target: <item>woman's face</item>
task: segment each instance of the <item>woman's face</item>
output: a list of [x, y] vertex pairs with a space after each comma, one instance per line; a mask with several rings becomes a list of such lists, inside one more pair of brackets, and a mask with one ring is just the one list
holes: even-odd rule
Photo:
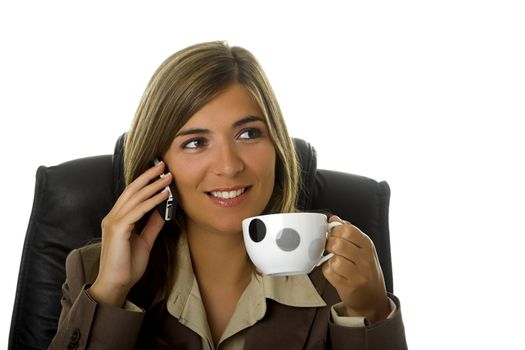
[[170, 147], [163, 158], [174, 177], [179, 197], [179, 205], [186, 211], [188, 230], [196, 229], [220, 232], [240, 233], [242, 219], [259, 214], [264, 210], [273, 192], [275, 177], [276, 152], [269, 135], [267, 127], [261, 112], [250, 96], [247, 90], [240, 84], [233, 84], [218, 95], [191, 117], [176, 135]]

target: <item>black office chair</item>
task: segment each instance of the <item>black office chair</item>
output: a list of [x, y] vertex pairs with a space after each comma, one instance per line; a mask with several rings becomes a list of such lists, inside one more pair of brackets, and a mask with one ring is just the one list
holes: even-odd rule
[[[104, 155], [74, 160], [51, 167], [42, 166], [37, 169], [34, 202], [24, 243], [9, 339], [9, 349], [46, 349], [55, 334], [61, 309], [61, 286], [65, 279], [65, 258], [71, 250], [89, 243], [100, 236], [100, 222], [109, 211], [123, 189], [122, 163], [123, 135], [118, 140], [113, 155]], [[311, 145], [301, 139], [294, 139], [302, 169], [302, 187], [297, 206], [303, 210], [326, 210], [350, 221], [369, 235], [375, 244], [383, 271], [388, 292], [393, 292], [388, 216], [390, 192], [387, 182], [377, 182], [369, 178], [328, 170], [317, 169], [315, 150]]]

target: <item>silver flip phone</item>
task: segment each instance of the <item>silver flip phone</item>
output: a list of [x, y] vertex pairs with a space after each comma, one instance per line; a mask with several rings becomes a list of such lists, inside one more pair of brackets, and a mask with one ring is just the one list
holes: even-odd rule
[[[166, 221], [170, 221], [173, 217], [175, 213], [176, 207], [176, 193], [174, 184], [170, 184], [172, 185], [166, 186], [167, 191], [169, 192], [169, 196], [167, 200], [161, 203], [157, 206], [157, 210], [158, 210], [162, 218]], [[154, 164], [157, 165], [160, 161], [158, 159], [154, 159]], [[166, 175], [161, 173], [160, 178], [162, 178]]]

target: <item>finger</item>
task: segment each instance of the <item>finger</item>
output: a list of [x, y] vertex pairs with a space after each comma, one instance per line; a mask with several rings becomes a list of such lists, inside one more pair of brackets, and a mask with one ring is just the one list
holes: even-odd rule
[[355, 264], [358, 264], [361, 259], [361, 257], [365, 252], [361, 248], [350, 242], [344, 239], [337, 237], [329, 237], [327, 240], [326, 247], [325, 249], [329, 252], [331, 252], [338, 256], [341, 256]]
[[124, 237], [128, 238], [131, 235], [136, 222], [142, 218], [145, 214], [164, 201], [169, 197], [169, 192], [165, 190], [156, 195], [128, 210], [120, 210], [119, 212], [115, 213], [110, 212], [102, 221], [102, 234], [103, 238], [117, 235], [117, 237]]
[[330, 237], [337, 237], [345, 240], [355, 245], [360, 248], [364, 248], [369, 249], [373, 246], [373, 243], [369, 237], [357, 227], [349, 223], [348, 223], [334, 227], [331, 231]]
[[164, 189], [171, 184], [172, 180], [172, 176], [170, 172], [162, 178], [160, 178], [144, 187], [129, 197], [126, 203], [122, 204], [119, 210], [124, 213], [130, 211], [134, 208], [150, 198]]
[[158, 211], [154, 210], [150, 216], [141, 234], [143, 239], [148, 246], [150, 252], [156, 239], [161, 230], [165, 223]]
[[131, 196], [150, 183], [154, 179], [159, 177], [163, 172], [165, 168], [165, 164], [161, 161], [156, 165], [150, 168], [143, 173], [127, 186], [117, 200], [114, 206], [117, 210], [124, 204], [128, 201]]
[[338, 256], [333, 256], [323, 267], [323, 273], [332, 285], [339, 285], [343, 283], [348, 283], [348, 281], [357, 276], [359, 272], [354, 264], [348, 260], [342, 257]]
[[166, 190], [164, 190], [143, 201], [130, 208], [127, 212], [123, 210], [126, 223], [127, 222], [134, 223], [141, 219], [143, 216], [165, 200], [167, 200], [169, 196], [169, 192]]

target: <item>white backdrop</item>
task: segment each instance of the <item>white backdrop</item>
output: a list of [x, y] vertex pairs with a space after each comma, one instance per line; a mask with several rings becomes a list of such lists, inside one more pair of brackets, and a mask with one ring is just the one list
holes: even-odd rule
[[309, 140], [318, 150], [319, 167], [355, 173], [390, 182], [392, 190], [391, 209], [391, 232], [395, 293], [400, 297], [410, 349], [524, 349], [522, 331], [524, 310], [522, 246], [525, 187], [523, 120], [525, 113], [525, 10], [520, 1], [401, 1], [321, 2], [293, 2], [202, 1], [192, 5], [164, 1], [122, 2], [20, 1], [0, 4], [0, 87], [1, 217], [3, 242], [0, 246], [2, 286], [0, 290], [0, 348], [6, 348], [21, 252], [32, 203], [35, 171], [39, 165], [52, 165], [75, 158], [111, 153], [117, 136], [127, 130], [144, 87], [156, 67], [172, 52], [197, 42], [220, 39], [248, 48], [258, 57], [274, 86], [292, 135]]

